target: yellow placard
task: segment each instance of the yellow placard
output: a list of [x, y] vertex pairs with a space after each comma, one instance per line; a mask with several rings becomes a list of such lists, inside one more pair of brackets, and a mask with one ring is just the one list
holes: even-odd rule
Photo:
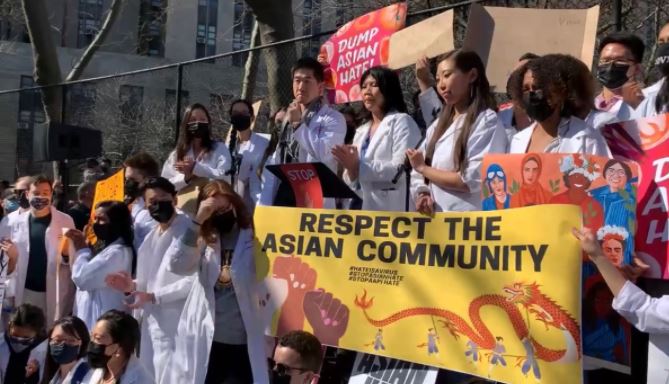
[[443, 368], [510, 383], [581, 383], [582, 363], [580, 327], [581, 309], [580, 291], [581, 255], [579, 244], [570, 232], [573, 227], [579, 227], [582, 219], [579, 207], [563, 205], [542, 206], [491, 212], [444, 213], [429, 217], [414, 213], [317, 210], [257, 206], [254, 220], [257, 240], [256, 259], [259, 301], [267, 332], [276, 336], [293, 329], [304, 329], [314, 333], [324, 344]]
[[[122, 169], [111, 176], [103, 180], [98, 181], [96, 184], [94, 198], [89, 221], [89, 224], [93, 222], [95, 213], [95, 208], [100, 202], [109, 201], [124, 201], [124, 169]], [[86, 236], [89, 244], [94, 244], [97, 240], [92, 230], [92, 225], [87, 226]]]

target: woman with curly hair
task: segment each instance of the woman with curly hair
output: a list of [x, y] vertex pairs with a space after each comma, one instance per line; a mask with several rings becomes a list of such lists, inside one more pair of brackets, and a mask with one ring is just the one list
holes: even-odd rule
[[543, 152], [548, 153], [579, 153], [606, 156], [610, 153], [605, 141], [601, 135], [576, 116], [577, 112], [581, 107], [573, 85], [560, 63], [561, 55], [546, 55], [529, 62], [519, 69], [519, 75], [516, 79], [517, 84], [512, 89], [514, 99], [522, 100], [523, 107], [529, 116], [535, 121], [531, 126], [512, 137], [509, 153]]

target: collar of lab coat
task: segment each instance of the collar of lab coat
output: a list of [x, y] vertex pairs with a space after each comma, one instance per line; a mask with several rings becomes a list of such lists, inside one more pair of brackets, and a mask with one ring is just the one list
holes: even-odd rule
[[[385, 115], [374, 134], [370, 139], [369, 145], [365, 153], [365, 158], [372, 158], [374, 152], [378, 146], [382, 138], [390, 132], [394, 120], [398, 113], [397, 111], [391, 111]], [[373, 122], [370, 120], [362, 126], [355, 141], [358, 148], [360, 148], [368, 136]]]

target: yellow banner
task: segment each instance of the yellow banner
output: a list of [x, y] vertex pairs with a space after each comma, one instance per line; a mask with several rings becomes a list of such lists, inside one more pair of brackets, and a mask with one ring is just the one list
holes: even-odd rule
[[580, 296], [581, 254], [578, 242], [571, 234], [571, 228], [581, 226], [581, 214], [578, 206], [545, 205], [518, 209], [490, 212], [446, 213], [428, 217], [413, 213], [317, 210], [271, 207], [256, 207], [255, 227], [258, 244], [256, 254], [260, 301], [269, 334], [280, 335], [294, 328], [312, 331], [324, 344], [463, 372], [508, 383], [581, 383]]

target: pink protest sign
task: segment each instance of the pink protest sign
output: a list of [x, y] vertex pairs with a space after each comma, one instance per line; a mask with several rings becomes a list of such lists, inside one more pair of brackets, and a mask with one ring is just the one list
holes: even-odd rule
[[403, 28], [405, 23], [407, 7], [406, 3], [397, 3], [361, 16], [349, 22], [343, 26], [321, 47], [318, 60], [325, 65], [325, 83], [328, 90], [335, 91], [335, 103], [339, 104], [361, 100], [359, 81], [364, 71], [374, 66], [388, 64], [390, 36], [395, 32]]
[[646, 277], [669, 279], [669, 204], [667, 192], [669, 185], [669, 113], [657, 116], [621, 123], [607, 125], [602, 131], [614, 156], [637, 161], [640, 167], [640, 179], [638, 184], [637, 201], [637, 234], [635, 238], [635, 250], [637, 255], [652, 267]]

